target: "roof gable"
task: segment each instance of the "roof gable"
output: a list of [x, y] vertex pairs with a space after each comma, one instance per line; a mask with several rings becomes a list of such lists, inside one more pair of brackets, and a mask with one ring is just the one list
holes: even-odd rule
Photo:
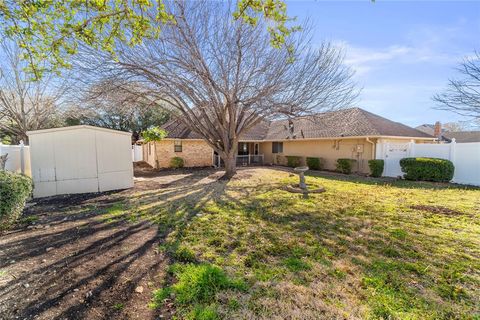
[[[262, 122], [246, 132], [241, 136], [241, 140], [275, 140], [298, 139], [333, 138], [364, 136], [394, 136], [405, 137], [432, 138], [432, 136], [403, 124], [396, 122], [387, 119], [359, 108], [349, 108], [340, 110], [299, 117], [292, 119], [293, 131], [291, 131], [289, 120], [278, 120], [270, 122]], [[193, 132], [184, 126], [179, 120], [173, 120], [162, 127], [168, 132], [168, 138], [192, 139], [201, 139], [201, 136]]]
[[392, 121], [359, 108], [351, 108], [330, 112], [320, 113], [318, 114], [296, 118], [292, 120], [293, 126], [293, 132], [288, 131], [289, 124], [288, 120], [284, 120], [274, 121], [270, 126], [265, 140], [328, 138], [350, 137], [361, 136], [395, 136], [432, 138], [432, 136], [397, 122]]

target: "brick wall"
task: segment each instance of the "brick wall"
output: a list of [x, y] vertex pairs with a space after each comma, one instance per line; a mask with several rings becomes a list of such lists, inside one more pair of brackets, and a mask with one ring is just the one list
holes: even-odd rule
[[182, 152], [174, 152], [174, 140], [164, 140], [155, 143], [156, 154], [158, 161], [158, 166], [161, 168], [169, 168], [171, 158], [179, 156], [184, 159], [185, 167], [201, 167], [212, 166], [213, 164], [212, 156], [213, 152], [212, 148], [205, 142], [201, 140], [181, 140], [182, 144]]

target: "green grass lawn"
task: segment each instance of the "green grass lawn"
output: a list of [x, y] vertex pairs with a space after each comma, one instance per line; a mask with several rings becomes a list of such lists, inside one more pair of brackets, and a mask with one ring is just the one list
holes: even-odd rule
[[283, 171], [264, 168], [240, 171], [240, 178], [229, 182], [193, 177], [164, 188], [139, 192], [122, 205], [115, 204], [107, 219], [115, 219], [127, 214], [129, 220], [150, 219], [158, 223], [159, 231], [167, 239], [161, 248], [171, 259], [170, 275], [152, 299], [151, 308], [161, 308], [167, 298], [174, 302], [178, 318], [193, 319], [473, 319], [480, 319], [480, 191], [424, 183], [388, 182], [328, 175], [307, 177], [307, 184], [326, 187], [326, 193], [311, 195], [309, 199], [284, 191], [281, 187], [298, 179]]

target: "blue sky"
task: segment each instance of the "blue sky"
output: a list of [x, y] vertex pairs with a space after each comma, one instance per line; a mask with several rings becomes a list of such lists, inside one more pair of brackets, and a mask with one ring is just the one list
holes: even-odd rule
[[293, 0], [287, 2], [289, 15], [298, 17], [299, 21], [308, 18], [313, 25], [313, 39], [315, 44], [327, 39], [345, 49], [346, 63], [356, 70], [355, 80], [363, 89], [357, 106], [399, 122], [414, 126], [424, 123], [432, 123], [439, 120], [445, 123], [465, 119], [453, 113], [432, 109], [436, 104], [431, 98], [434, 93], [442, 91], [446, 86], [448, 79], [457, 75], [454, 69], [465, 56], [472, 55], [474, 49], [480, 50], [480, 1], [388, 1], [377, 0], [374, 4], [368, 0], [348, 1], [305, 1]]

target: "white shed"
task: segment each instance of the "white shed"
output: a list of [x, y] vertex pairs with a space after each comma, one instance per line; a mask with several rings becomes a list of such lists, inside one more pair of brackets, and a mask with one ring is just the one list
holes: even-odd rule
[[133, 168], [131, 150], [131, 133], [84, 125], [66, 127], [26, 132], [29, 137], [32, 176], [34, 183], [34, 197], [42, 197], [63, 194], [97, 192], [129, 188], [133, 187]]

